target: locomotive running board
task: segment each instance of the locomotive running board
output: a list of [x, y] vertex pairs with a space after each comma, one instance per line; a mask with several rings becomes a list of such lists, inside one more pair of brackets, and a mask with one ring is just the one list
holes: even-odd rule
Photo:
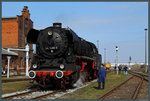
[[89, 60], [94, 60], [94, 59], [89, 57], [83, 56], [76, 56], [76, 58], [88, 59]]

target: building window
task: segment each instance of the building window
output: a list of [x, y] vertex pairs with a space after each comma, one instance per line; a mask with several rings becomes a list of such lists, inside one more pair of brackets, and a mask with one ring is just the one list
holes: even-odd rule
[[11, 32], [6, 32], [7, 34], [11, 34]]
[[29, 27], [28, 26], [28, 22], [29, 22], [28, 18], [25, 18], [25, 28]]

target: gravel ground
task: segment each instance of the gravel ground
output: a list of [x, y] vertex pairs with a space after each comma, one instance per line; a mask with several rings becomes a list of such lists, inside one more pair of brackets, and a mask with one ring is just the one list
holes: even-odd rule
[[71, 93], [81, 88], [83, 88], [94, 82], [98, 81], [96, 80], [94, 80], [85, 84], [81, 84], [80, 87], [77, 87], [73, 89], [69, 89], [65, 91], [67, 92], [60, 92], [56, 94], [55, 94], [52, 96], [45, 98], [43, 99], [55, 99], [69, 93]]
[[18, 94], [30, 91], [28, 88], [27, 90], [14, 92], [12, 93], [7, 94], [3, 94], [2, 97], [5, 97]]
[[147, 81], [143, 81], [141, 89], [139, 92], [138, 97], [137, 95], [137, 99], [148, 99], [148, 82]]
[[39, 96], [47, 94], [52, 92], [54, 91], [37, 91], [39, 92], [34, 92], [30, 94], [22, 96], [15, 98], [13, 99], [29, 99]]

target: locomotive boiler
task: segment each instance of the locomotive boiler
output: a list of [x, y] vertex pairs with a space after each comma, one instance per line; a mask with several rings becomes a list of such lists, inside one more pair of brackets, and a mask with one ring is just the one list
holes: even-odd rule
[[96, 78], [96, 74], [97, 70], [100, 66], [101, 62], [101, 56], [102, 55], [98, 54], [98, 51], [96, 47], [93, 43], [87, 41], [78, 36], [74, 31], [69, 28], [62, 28], [62, 27], [61, 23], [53, 23], [53, 26], [40, 30], [31, 29], [28, 33], [27, 38], [27, 42], [31, 44], [36, 44], [36, 53], [32, 62], [32, 64], [29, 70], [29, 77], [33, 79], [34, 80], [36, 80], [40, 87], [53, 86], [62, 87], [60, 88], [65, 88], [67, 84], [72, 85], [79, 79], [82, 74], [86, 75], [85, 76], [85, 79], [88, 80]]

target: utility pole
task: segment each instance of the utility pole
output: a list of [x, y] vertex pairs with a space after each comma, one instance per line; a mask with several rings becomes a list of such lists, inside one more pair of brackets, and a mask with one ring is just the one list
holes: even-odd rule
[[116, 51], [116, 64], [118, 68], [118, 51], [119, 47], [117, 46], [115, 47]]
[[118, 75], [118, 51], [119, 47], [117, 46], [115, 47], [116, 53], [116, 69]]
[[97, 40], [97, 44], [98, 52], [99, 54], [99, 40]]
[[145, 72], [147, 72], [147, 28], [143, 29], [145, 30]]
[[131, 55], [129, 58], [129, 71], [131, 69], [130, 65], [131, 61]]
[[104, 48], [104, 65], [106, 62], [106, 48]]

